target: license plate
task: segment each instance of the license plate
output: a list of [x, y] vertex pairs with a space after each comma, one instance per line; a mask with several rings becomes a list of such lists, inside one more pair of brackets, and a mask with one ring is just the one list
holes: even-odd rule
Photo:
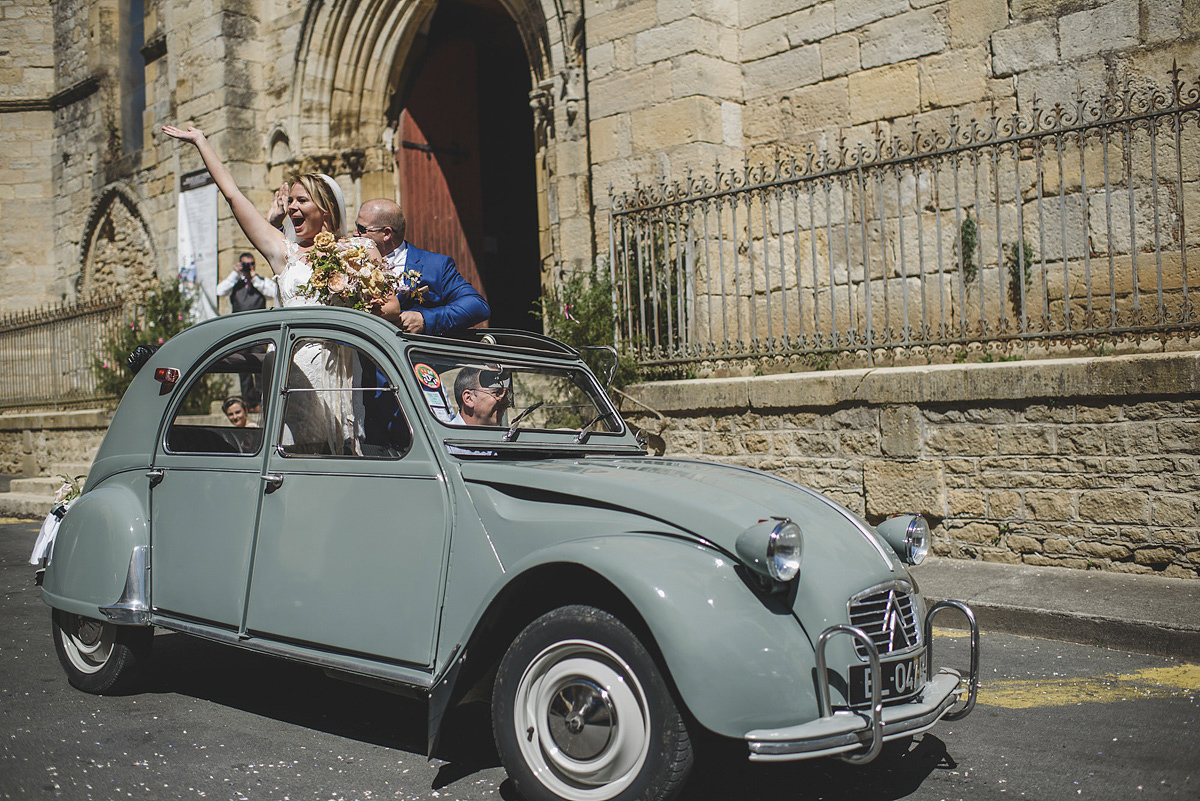
[[[882, 700], [886, 701], [911, 695], [920, 689], [924, 680], [923, 669], [923, 653], [906, 659], [881, 663], [882, 686], [881, 690]], [[869, 704], [871, 699], [871, 676], [869, 665], [853, 665], [849, 669], [850, 704], [854, 706]]]

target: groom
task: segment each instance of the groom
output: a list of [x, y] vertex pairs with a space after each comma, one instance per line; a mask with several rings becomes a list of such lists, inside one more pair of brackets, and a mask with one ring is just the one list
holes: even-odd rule
[[451, 257], [418, 249], [405, 241], [406, 221], [401, 208], [393, 201], [381, 198], [366, 201], [361, 206], [355, 222], [356, 233], [374, 241], [387, 266], [396, 272], [416, 269], [422, 276], [420, 285], [428, 287], [419, 305], [410, 299], [402, 303], [393, 295], [380, 309], [380, 315], [407, 333], [421, 333], [437, 335], [469, 327], [487, 319], [490, 313], [488, 304], [481, 294], [461, 277]]

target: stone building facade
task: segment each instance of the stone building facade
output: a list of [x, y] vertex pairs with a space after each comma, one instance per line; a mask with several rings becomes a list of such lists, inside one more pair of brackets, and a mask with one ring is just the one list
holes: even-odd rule
[[[137, 288], [177, 272], [176, 221], [180, 176], [201, 169], [196, 155], [157, 132], [163, 123], [195, 124], [206, 131], [252, 199], [266, 207], [272, 189], [289, 173], [319, 168], [339, 179], [350, 203], [376, 196], [396, 197], [419, 219], [424, 201], [405, 171], [436, 159], [435, 177], [479, 200], [464, 214], [462, 251], [450, 254], [472, 268], [506, 324], [527, 322], [526, 308], [557, 268], [579, 269], [606, 252], [608, 192], [646, 181], [804, 151], [924, 123], [940, 128], [952, 110], [970, 118], [996, 105], [1004, 110], [1125, 86], [1167, 82], [1172, 64], [1196, 70], [1200, 6], [1195, 0], [473, 0], [373, 0], [359, 4], [311, 0], [221, 0], [200, 4], [178, 0], [0, 0], [0, 313], [116, 288]], [[222, 202], [218, 227], [219, 270], [223, 275], [247, 244]], [[410, 141], [404, 118], [419, 111], [429, 140]]]

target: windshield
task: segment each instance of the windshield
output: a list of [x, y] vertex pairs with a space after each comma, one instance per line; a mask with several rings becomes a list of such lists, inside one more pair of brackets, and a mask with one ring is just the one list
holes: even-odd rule
[[430, 413], [445, 426], [508, 428], [515, 422], [523, 430], [567, 430], [577, 432], [585, 428], [594, 435], [622, 432], [620, 419], [590, 375], [583, 369], [482, 361], [417, 351], [410, 354], [411, 364]]

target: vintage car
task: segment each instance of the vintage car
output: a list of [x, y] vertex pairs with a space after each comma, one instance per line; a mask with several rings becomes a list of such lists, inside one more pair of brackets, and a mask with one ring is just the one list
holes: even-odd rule
[[[931, 534], [922, 517], [902, 514], [874, 526], [811, 489], [748, 468], [649, 455], [578, 351], [545, 336], [509, 331], [473, 331], [458, 338], [407, 335], [374, 316], [347, 309], [309, 307], [237, 314], [200, 323], [169, 340], [140, 368], [119, 406], [82, 491], [63, 519], [41, 578], [58, 654], [71, 684], [93, 694], [131, 685], [148, 658], [154, 626], [318, 666], [333, 675], [427, 698], [431, 757], [449, 705], [484, 691], [502, 764], [525, 798], [582, 801], [670, 797], [680, 790], [693, 760], [693, 739], [702, 731], [743, 742], [751, 760], [873, 759], [884, 746], [970, 712], [978, 674], [978, 631], [969, 607], [952, 600], [928, 608], [906, 566], [924, 559]], [[932, 621], [947, 608], [965, 617], [972, 636], [962, 672], [934, 666]], [[257, 426], [234, 428], [218, 410], [245, 372], [260, 375], [264, 390]]]

